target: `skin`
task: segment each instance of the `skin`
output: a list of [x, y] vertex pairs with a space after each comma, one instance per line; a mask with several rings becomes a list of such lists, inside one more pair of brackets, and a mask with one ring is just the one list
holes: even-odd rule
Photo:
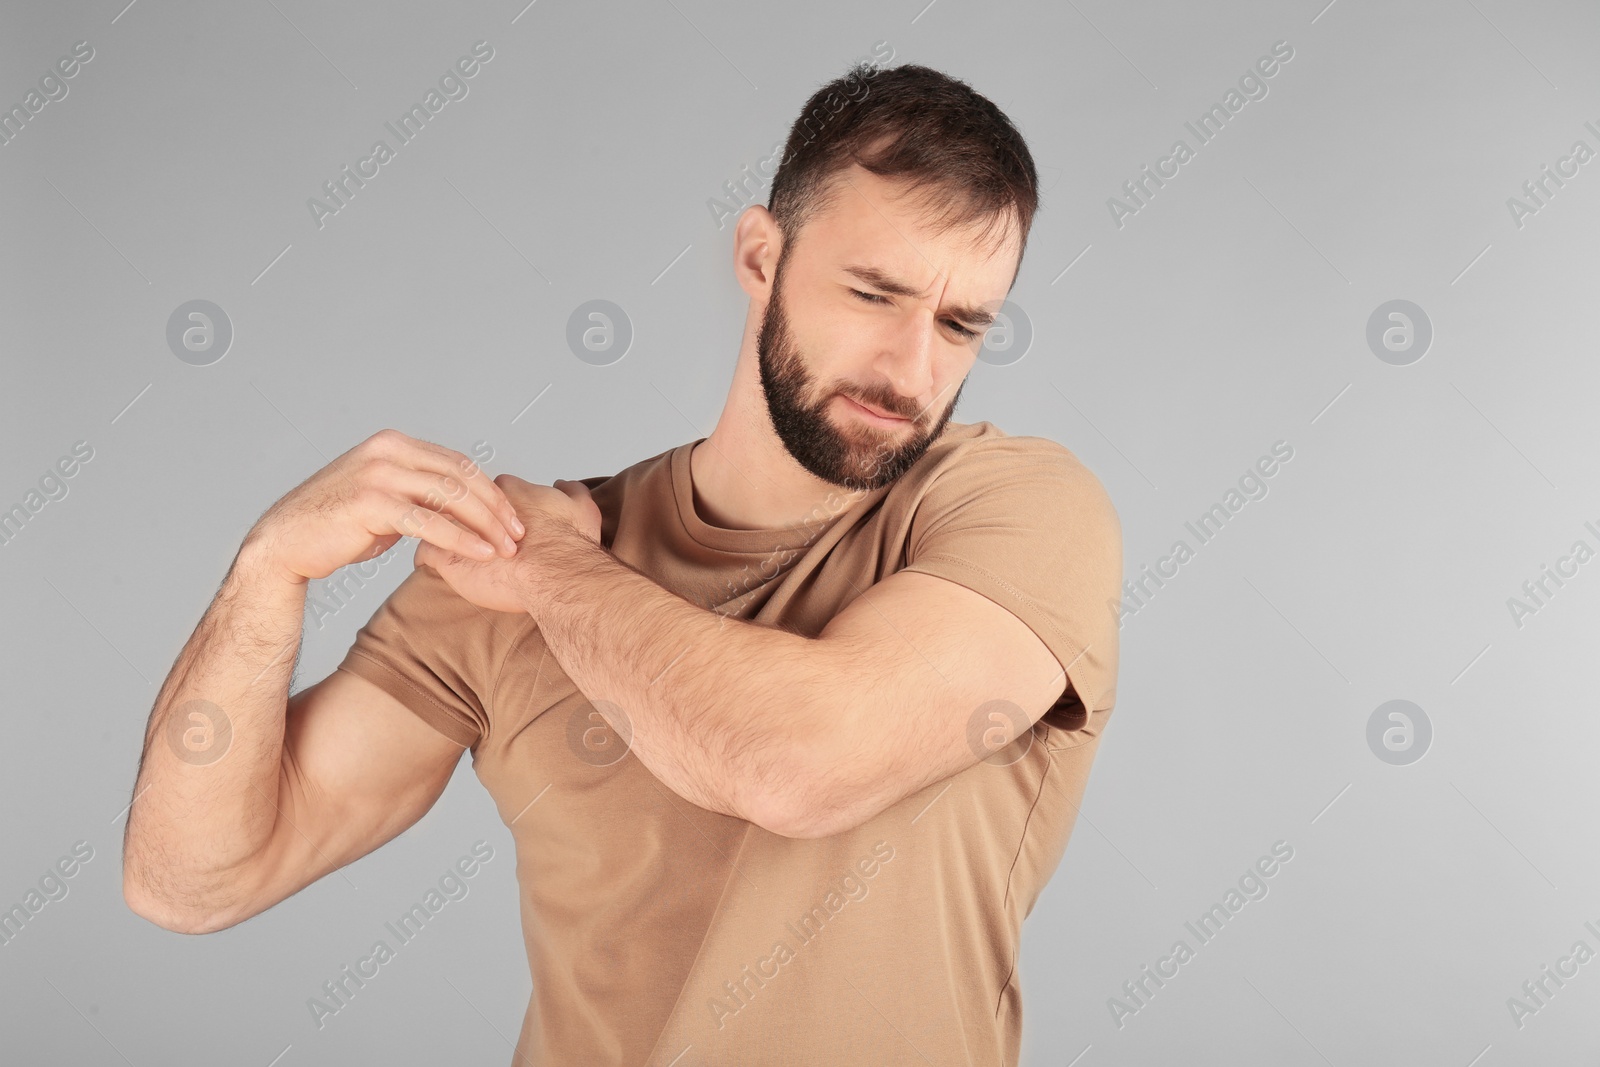
[[[855, 165], [838, 176], [841, 191], [832, 209], [813, 217], [780, 268], [784, 240], [775, 218], [759, 204], [745, 210], [735, 229], [734, 274], [750, 301], [735, 371], [718, 425], [690, 454], [696, 509], [707, 522], [733, 530], [795, 527], [832, 493], [842, 513], [867, 490], [893, 482], [923, 454], [949, 423], [982, 341], [983, 326], [976, 316], [956, 317], [943, 304], [994, 312], [1002, 305], [1017, 270], [1017, 243], [1013, 238], [993, 250], [975, 247], [971, 230], [934, 234], [903, 199], [903, 189]], [[518, 486], [522, 502], [597, 533], [599, 520], [582, 485], [558, 480], [548, 488], [506, 475], [493, 480], [502, 488]], [[499, 610], [522, 610], [510, 568], [489, 567], [472, 592]], [[868, 267], [927, 295], [916, 299], [890, 294], [850, 272], [849, 267]], [[906, 420], [886, 427], [851, 408], [850, 399]], [[416, 563], [435, 565], [453, 558], [449, 553], [423, 551]]]
[[[1028, 627], [1002, 607], [955, 583], [917, 572], [898, 572], [862, 591], [815, 639], [700, 609], [617, 561], [600, 544], [600, 513], [581, 483], [537, 484], [503, 474], [491, 480], [463, 453], [383, 429], [277, 500], [248, 534], [220, 590], [163, 684], [150, 716], [124, 842], [123, 895], [134, 912], [167, 929], [198, 934], [231, 927], [380, 846], [422, 816], [442, 792], [463, 750], [371, 683], [343, 671], [289, 696], [309, 581], [380, 554], [405, 535], [419, 538], [415, 566], [431, 566], [479, 609], [533, 614], [555, 658], [583, 693], [625, 709], [632, 753], [682, 798], [788, 837], [820, 837], [847, 829], [978, 760], [967, 738], [975, 708], [1008, 699], [1035, 722], [1064, 690], [1066, 671]], [[982, 248], [968, 232], [933, 233], [894, 186], [856, 167], [842, 176], [838, 200], [804, 227], [780, 274], [781, 232], [763, 207], [747, 208], [735, 231], [734, 272], [751, 300], [733, 380], [718, 426], [691, 454], [696, 507], [707, 521], [730, 528], [793, 528], [842, 487], [844, 506], [900, 475], [944, 429], [979, 346], [950, 315], [956, 305], [997, 310], [1016, 274], [1019, 244]], [[875, 268], [908, 291], [896, 294], [847, 273], [849, 264]], [[881, 426], [845, 402], [848, 396], [908, 418]], [[185, 749], [208, 715], [220, 749]], [[984, 735], [991, 750], [1010, 741], [1020, 728]]]
[[441, 793], [463, 750], [375, 685], [341, 670], [291, 696], [288, 691], [303, 633], [307, 584], [348, 564], [374, 558], [405, 536], [465, 558], [514, 558], [525, 529], [504, 492], [465, 454], [383, 429], [337, 458], [274, 503], [248, 533], [213, 602], [180, 653], [153, 705], [128, 813], [123, 853], [123, 894], [132, 911], [169, 930], [202, 934], [235, 925], [378, 847], [421, 817]]
[[[782, 236], [772, 215], [759, 205], [745, 210], [735, 230], [734, 275], [751, 300], [733, 381], [717, 427], [690, 457], [697, 498], [706, 520], [735, 529], [790, 526], [834, 488], [871, 489], [895, 480], [933, 443], [949, 421], [981, 343], [982, 325], [939, 310], [947, 302], [998, 310], [1015, 274], [1017, 244], [1009, 241], [992, 255], [973, 247], [969, 232], [931, 235], [890, 183], [855, 165], [840, 176], [840, 190], [834, 208], [810, 220], [779, 270]], [[849, 266], [870, 266], [927, 295], [919, 299], [890, 295], [846, 271]], [[845, 397], [909, 419], [904, 425], [884, 427], [862, 417]], [[867, 293], [889, 303], [871, 303], [855, 293]]]
[[[434, 566], [461, 595], [487, 608], [532, 613], [550, 650], [582, 692], [620, 707], [625, 721], [612, 723], [651, 772], [686, 799], [790, 837], [819, 837], [851, 828], [927, 786], [977, 762], [968, 730], [975, 710], [1001, 699], [1023, 708], [1027, 721], [984, 736], [993, 751], [1036, 721], [1066, 689], [1066, 670], [1033, 631], [1003, 607], [956, 583], [916, 572], [899, 572], [865, 590], [814, 639], [700, 609], [611, 557], [599, 544], [600, 512], [579, 482], [540, 486], [505, 474], [495, 478], [528, 529], [512, 559], [466, 560], [434, 545], [420, 545], [416, 564]], [[982, 247], [968, 230], [934, 233], [897, 186], [856, 167], [843, 175], [838, 200], [807, 224], [779, 272], [783, 235], [762, 207], [747, 208], [735, 232], [734, 272], [752, 300], [728, 401], [714, 431], [690, 455], [696, 507], [707, 521], [732, 529], [794, 527], [831, 492], [844, 489], [845, 506], [901, 475], [943, 432], [981, 342], [983, 313], [998, 310], [1017, 271], [1017, 242]], [[905, 419], [882, 424], [848, 403], [852, 398]], [[849, 271], [852, 266], [880, 271], [876, 285]]]

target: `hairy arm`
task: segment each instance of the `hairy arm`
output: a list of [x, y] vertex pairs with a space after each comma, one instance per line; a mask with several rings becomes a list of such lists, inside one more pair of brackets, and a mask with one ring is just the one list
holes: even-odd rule
[[[865, 591], [814, 638], [704, 610], [663, 588], [582, 535], [554, 532], [521, 565], [518, 590], [558, 662], [655, 775], [686, 800], [789, 837], [818, 837], [848, 829], [919, 789], [970, 766], [1032, 725], [1064, 691], [1065, 673], [1053, 655], [1021, 620], [980, 594], [929, 574], [896, 574]], [[993, 701], [1005, 701], [1020, 713], [982, 724], [983, 747], [974, 748], [971, 723]]]

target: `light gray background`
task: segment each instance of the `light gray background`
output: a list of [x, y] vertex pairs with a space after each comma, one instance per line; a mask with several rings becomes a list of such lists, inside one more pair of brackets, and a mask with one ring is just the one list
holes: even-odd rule
[[[0, 554], [4, 602], [1, 904], [9, 908], [79, 839], [95, 856], [0, 954], [6, 1061], [33, 1064], [506, 1063], [529, 994], [508, 835], [465, 760], [440, 804], [407, 835], [240, 927], [201, 938], [168, 933], [130, 914], [119, 895], [122, 826], [149, 704], [251, 524], [279, 495], [382, 426], [495, 457], [485, 467], [542, 482], [607, 474], [710, 430], [724, 397], [747, 304], [706, 201], [783, 138], [806, 96], [876, 44], [969, 81], [1010, 115], [1031, 143], [1045, 192], [1013, 301], [1032, 321], [1033, 347], [1017, 363], [976, 365], [956, 417], [1064, 442], [1100, 476], [1121, 514], [1128, 577], [1157, 560], [1280, 439], [1294, 458], [1123, 627], [1119, 698], [1067, 856], [1024, 928], [1025, 1064], [1589, 1064], [1599, 1054], [1600, 962], [1590, 962], [1519, 1029], [1505, 1002], [1600, 922], [1595, 790], [1598, 562], [1590, 562], [1519, 628], [1506, 601], [1600, 523], [1595, 336], [1600, 160], [1590, 162], [1519, 228], [1505, 202], [1581, 139], [1600, 150], [1600, 16], [1593, 4], [1499, 0], [1004, 4], [533, 3], [5, 3], [0, 28], [0, 104], [10, 107], [80, 39], [95, 56], [0, 155], [0, 345], [4, 360], [0, 509], [18, 502], [78, 439], [95, 455]], [[318, 1031], [305, 1003], [481, 837], [498, 853], [459, 900]], [[481, 38], [496, 56], [338, 215], [317, 228], [305, 204]], [[1105, 203], [1281, 39], [1295, 57], [1142, 211], [1116, 227]], [[1295, 857], [1121, 1029], [1106, 1004], [1280, 839]], [[410, 563], [409, 546], [325, 626], [308, 628], [296, 688], [323, 678]], [[167, 348], [168, 315], [194, 298], [222, 306], [236, 333], [225, 359], [196, 368]], [[567, 316], [591, 298], [622, 306], [636, 335], [621, 361], [593, 367], [566, 346]], [[1366, 344], [1368, 315], [1393, 298], [1423, 307], [1435, 336], [1421, 361], [1390, 366]], [[1368, 748], [1367, 719], [1389, 699], [1415, 701], [1434, 727], [1425, 758], [1395, 767]]]

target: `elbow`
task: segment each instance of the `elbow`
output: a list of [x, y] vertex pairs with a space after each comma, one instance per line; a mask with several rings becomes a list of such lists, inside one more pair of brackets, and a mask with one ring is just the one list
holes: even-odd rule
[[238, 920], [227, 920], [213, 910], [199, 907], [178, 905], [151, 892], [145, 883], [130, 873], [125, 866], [122, 889], [124, 901], [133, 913], [159, 927], [175, 933], [192, 934], [212, 933], [235, 924]]
[[785, 826], [782, 835], [793, 839], [819, 839], [851, 831], [864, 824], [869, 817], [865, 812], [846, 808], [838, 808], [829, 810], [801, 812]]
[[803, 821], [797, 818], [798, 808], [788, 796], [775, 789], [763, 789], [745, 804], [741, 813], [745, 820], [774, 835], [791, 838], [802, 837]]
[[732, 811], [771, 834], [792, 839], [804, 839], [824, 835], [816, 832], [817, 797], [822, 779], [817, 773], [810, 746], [801, 746], [792, 736], [785, 739], [782, 749], [773, 748], [774, 755], [781, 750], [781, 756], [758, 767], [750, 764], [736, 770], [731, 767], [729, 779], [734, 791]]
[[828, 812], [802, 808], [796, 808], [779, 814], [763, 823], [763, 828], [776, 835], [792, 839], [808, 840], [829, 837], [854, 829], [867, 820], [850, 813], [841, 811]]
[[781, 773], [763, 774], [765, 781], [753, 787], [752, 814], [745, 817], [773, 834], [792, 839], [818, 839], [846, 832], [860, 826], [884, 808], [878, 790], [846, 752], [839, 749], [834, 733], [822, 730], [813, 743], [801, 744], [790, 738]]
[[123, 888], [124, 901], [134, 914], [161, 928], [172, 932], [192, 934], [206, 932], [204, 916], [194, 912], [171, 908], [148, 894], [142, 889], [125, 880]]
[[771, 834], [792, 839], [809, 839], [827, 835], [816, 832], [815, 821], [805, 817], [803, 812], [785, 809], [763, 811], [758, 818], [751, 820]]
[[770, 832], [789, 839], [806, 840], [824, 838], [851, 828], [847, 825], [834, 826], [817, 819], [800, 816], [792, 818], [764, 827]]
[[770, 833], [790, 839], [819, 839], [852, 830], [866, 821], [872, 813], [858, 803], [841, 796], [827, 794], [816, 783], [810, 788], [794, 788], [765, 794], [751, 820]]

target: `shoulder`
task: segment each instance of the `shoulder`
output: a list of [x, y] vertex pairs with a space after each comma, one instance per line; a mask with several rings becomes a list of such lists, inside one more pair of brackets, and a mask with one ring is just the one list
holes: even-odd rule
[[952, 423], [913, 469], [918, 475], [917, 490], [923, 505], [961, 506], [985, 499], [1031, 497], [1042, 506], [1065, 504], [1080, 512], [1094, 513], [1121, 531], [1113, 501], [1099, 478], [1067, 446], [1045, 437], [1009, 434], [987, 421], [969, 424]]
[[638, 461], [614, 474], [571, 479], [586, 486], [602, 515], [602, 541], [607, 547], [611, 544], [624, 502], [631, 494], [637, 499], [644, 487], [649, 486], [664, 495], [671, 492], [672, 463], [680, 445]]

